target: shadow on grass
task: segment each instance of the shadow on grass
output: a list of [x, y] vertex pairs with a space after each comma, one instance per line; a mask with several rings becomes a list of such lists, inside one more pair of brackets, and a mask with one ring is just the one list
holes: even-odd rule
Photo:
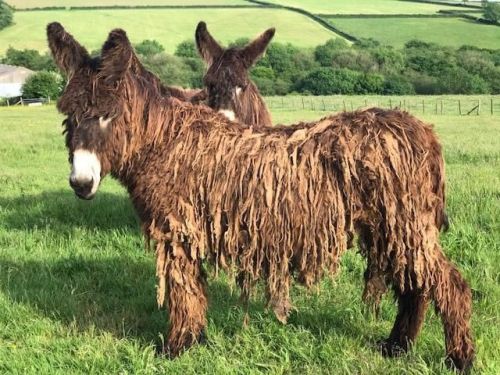
[[[0, 289], [15, 303], [25, 304], [38, 313], [77, 330], [83, 332], [93, 327], [100, 331], [108, 332], [119, 338], [133, 338], [146, 345], [159, 341], [159, 335], [165, 333], [167, 328], [167, 314], [164, 308], [159, 310], [156, 303], [154, 258], [152, 254], [134, 254], [110, 258], [91, 260], [80, 257], [70, 257], [55, 262], [27, 260], [23, 261], [12, 260], [7, 257], [0, 258]], [[243, 329], [244, 312], [239, 303], [239, 291], [230, 289], [227, 283], [217, 280], [209, 280], [209, 299], [208, 322], [230, 339]], [[336, 314], [335, 307], [319, 304], [312, 309], [292, 313], [289, 323], [290, 329], [305, 329], [317, 336], [334, 332], [341, 335], [371, 338], [367, 332], [363, 332], [341, 314]], [[258, 327], [262, 324], [279, 324], [270, 314], [262, 321], [263, 302], [251, 300], [249, 305], [250, 325]]]
[[2, 219], [1, 225], [7, 229], [23, 230], [49, 226], [56, 228], [60, 231], [69, 230], [76, 227], [104, 231], [116, 229], [138, 232], [139, 228], [138, 220], [135, 215], [134, 210], [129, 198], [125, 195], [103, 192], [99, 192], [92, 201], [84, 201], [77, 198], [70, 189], [44, 192], [40, 194], [23, 195], [12, 198], [0, 197], [0, 206], [3, 210], [1, 215]]

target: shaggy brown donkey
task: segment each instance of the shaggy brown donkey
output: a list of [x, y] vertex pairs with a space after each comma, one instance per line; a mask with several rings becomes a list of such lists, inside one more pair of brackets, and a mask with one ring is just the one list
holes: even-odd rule
[[347, 246], [347, 232], [356, 230], [368, 245], [363, 247], [372, 267], [389, 281], [397, 295], [399, 310], [393, 330], [384, 344], [385, 352], [391, 354], [406, 350], [419, 333], [429, 301], [433, 300], [444, 325], [447, 355], [458, 369], [465, 370], [472, 365], [474, 350], [470, 327], [471, 295], [469, 287], [453, 264], [447, 260], [439, 244], [438, 217], [442, 216], [442, 203], [434, 188], [445, 179], [439, 144], [431, 128], [404, 112], [373, 109], [327, 117], [318, 122], [257, 130], [233, 122], [204, 106], [196, 106], [163, 96], [158, 86], [148, 80], [123, 30], [113, 30], [104, 44], [100, 60], [89, 60], [87, 52], [58, 23], [48, 25], [49, 45], [57, 64], [70, 78], [57, 107], [66, 117], [66, 140], [72, 166], [69, 183], [80, 198], [91, 199], [97, 192], [101, 179], [110, 173], [127, 188], [147, 235], [156, 242], [159, 305], [167, 295], [170, 327], [165, 351], [175, 356], [198, 340], [206, 325], [206, 279], [201, 265], [203, 261], [236, 271], [245, 297], [257, 279], [265, 279], [269, 303], [280, 320], [285, 321], [290, 310], [289, 289], [292, 277], [306, 285], [316, 282], [327, 272], [334, 273]]
[[204, 22], [199, 22], [195, 34], [196, 43], [199, 53], [208, 65], [206, 73], [203, 80], [207, 91], [207, 103], [211, 108], [224, 114], [231, 120], [237, 120], [245, 124], [258, 128], [272, 125], [271, 115], [255, 84], [249, 78], [248, 71], [253, 64], [262, 56], [275, 33], [275, 29], [271, 28], [243, 48], [231, 48], [225, 49], [219, 45], [209, 33]]

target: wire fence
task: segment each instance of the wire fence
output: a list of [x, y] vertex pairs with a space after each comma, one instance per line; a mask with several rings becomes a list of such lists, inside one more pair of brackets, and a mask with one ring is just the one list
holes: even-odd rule
[[484, 97], [434, 97], [430, 96], [414, 97], [389, 97], [377, 96], [373, 97], [365, 96], [353, 97], [331, 96], [276, 96], [265, 98], [267, 104], [271, 110], [302, 110], [336, 112], [345, 111], [350, 111], [362, 108], [373, 107], [378, 107], [390, 109], [399, 109], [418, 114], [475, 116], [488, 114], [489, 115], [500, 115], [500, 96]]

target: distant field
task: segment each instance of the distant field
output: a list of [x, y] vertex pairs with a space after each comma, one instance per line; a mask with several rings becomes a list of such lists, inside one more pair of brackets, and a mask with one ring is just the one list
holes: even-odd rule
[[444, 5], [427, 4], [412, 2], [393, 0], [337, 0], [333, 1], [319, 0], [264, 0], [270, 3], [285, 5], [301, 8], [313, 13], [332, 14], [432, 14], [441, 9], [457, 9], [457, 7], [452, 7]]
[[247, 1], [241, 0], [8, 0], [5, 2], [19, 9], [25, 9], [41, 7], [51, 7], [55, 6], [60, 7], [85, 6], [116, 6], [120, 5], [124, 6], [145, 5], [248, 5]]
[[[76, 199], [68, 184], [69, 167], [60, 124], [62, 119], [53, 106], [0, 108], [0, 285], [0, 374], [163, 374], [184, 375], [207, 374], [295, 374], [454, 375], [445, 369], [443, 328], [433, 309], [429, 309], [424, 327], [414, 349], [400, 358], [384, 359], [377, 351], [375, 342], [388, 335], [397, 311], [389, 292], [383, 300], [378, 318], [368, 314], [361, 300], [365, 262], [356, 251], [350, 251], [342, 259], [341, 271], [335, 281], [324, 279], [317, 288], [309, 291], [295, 285], [290, 289], [295, 309], [286, 325], [281, 324], [263, 306], [263, 292], [251, 298], [248, 326], [244, 326], [244, 311], [238, 303], [239, 290], [223, 276], [209, 280], [208, 344], [196, 346], [174, 361], [154, 355], [154, 345], [160, 343], [166, 329], [166, 312], [156, 307], [154, 254], [146, 252], [135, 214], [125, 190], [109, 177], [104, 180], [95, 200], [89, 202]], [[426, 120], [433, 123], [444, 147], [447, 179], [447, 211], [451, 219], [451, 229], [441, 236], [444, 251], [457, 265], [474, 290], [472, 326], [477, 347], [477, 358], [472, 375], [496, 375], [500, 373], [500, 308], [500, 240], [499, 221], [500, 117], [485, 114], [480, 116], [425, 116]], [[274, 121], [287, 123], [321, 118], [330, 112], [301, 110], [273, 110]], [[400, 100], [413, 101], [416, 97], [401, 97]], [[347, 101], [361, 99], [345, 97]]]
[[273, 26], [278, 30], [274, 40], [284, 43], [289, 42], [301, 47], [311, 47], [323, 43], [328, 39], [339, 37], [314, 21], [297, 13], [274, 9], [188, 9], [184, 10], [154, 9], [142, 9], [138, 10], [95, 10], [61, 11], [35, 11], [15, 13], [15, 25], [0, 31], [0, 56], [11, 45], [19, 49], [30, 48], [42, 51], [48, 50], [45, 32], [46, 23], [58, 20], [90, 50], [100, 48], [110, 30], [117, 27], [124, 28], [133, 42], [139, 42], [145, 39], [157, 39], [169, 52], [173, 52], [178, 43], [187, 39], [193, 40], [197, 23], [201, 20], [206, 21], [210, 30], [217, 39], [224, 43], [242, 37], [252, 37]]
[[477, 23], [469, 20], [454, 18], [373, 18], [329, 18], [330, 23], [341, 30], [360, 38], [373, 38], [385, 44], [401, 47], [406, 42], [412, 39], [416, 39], [456, 47], [467, 44], [483, 48], [487, 48], [496, 49], [500, 48], [500, 27], [496, 26]]

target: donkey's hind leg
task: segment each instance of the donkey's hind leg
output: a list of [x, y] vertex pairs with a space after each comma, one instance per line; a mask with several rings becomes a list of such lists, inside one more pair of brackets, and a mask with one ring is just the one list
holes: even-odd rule
[[460, 371], [467, 371], [471, 368], [475, 353], [470, 324], [470, 320], [472, 304], [472, 297], [470, 288], [459, 272], [451, 262], [447, 259], [439, 248], [438, 255], [431, 288], [432, 297], [435, 303], [436, 310], [441, 316], [444, 328], [447, 358], [453, 363], [454, 367]]
[[425, 292], [418, 290], [409, 291], [402, 293], [395, 289], [398, 303], [398, 313], [392, 330], [388, 338], [380, 343], [380, 347], [383, 355], [391, 356], [396, 356], [406, 352], [415, 340], [423, 323], [428, 305], [428, 297]]
[[199, 259], [191, 259], [189, 253], [180, 242], [174, 242], [166, 263], [166, 269], [168, 297], [168, 305], [170, 326], [167, 343], [162, 351], [172, 357], [176, 356], [183, 350], [188, 348], [195, 343], [204, 339], [204, 329], [206, 325], [206, 311], [207, 307], [206, 288], [206, 276], [203, 270]]

